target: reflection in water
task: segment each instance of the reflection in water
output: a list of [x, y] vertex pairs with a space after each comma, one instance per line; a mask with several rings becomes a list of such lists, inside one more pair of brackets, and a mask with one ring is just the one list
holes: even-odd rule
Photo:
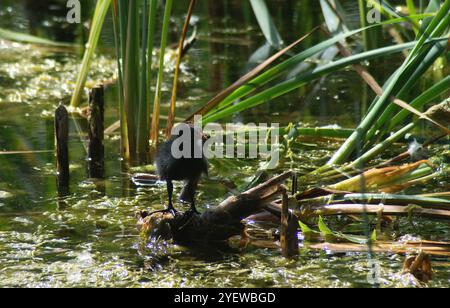
[[[139, 239], [135, 226], [135, 212], [144, 209], [159, 209], [163, 207], [164, 185], [137, 188], [130, 180], [130, 167], [119, 158], [119, 139], [113, 135], [105, 139], [106, 171], [104, 182], [87, 180], [86, 152], [83, 144], [86, 137], [86, 120], [72, 118], [70, 125], [71, 187], [68, 196], [57, 195], [55, 176], [54, 139], [52, 114], [60, 100], [69, 96], [79, 63], [80, 55], [0, 42], [0, 151], [52, 151], [0, 156], [0, 286], [146, 286], [189, 287], [357, 286], [367, 286], [367, 261], [364, 255], [354, 254], [339, 257], [305, 251], [297, 262], [289, 262], [281, 258], [278, 251], [250, 245], [243, 250], [221, 247], [202, 249], [188, 249], [161, 242], [145, 243]], [[249, 59], [264, 43], [248, 1], [200, 1], [196, 10], [199, 37], [196, 44], [187, 56], [184, 69], [187, 77], [180, 88], [178, 116], [186, 115], [219, 91], [239, 78], [250, 68]], [[275, 101], [236, 116], [233, 120], [286, 123], [293, 118], [311, 125], [337, 124], [351, 128], [360, 117], [361, 83], [354, 73], [343, 71]], [[83, 26], [68, 26], [60, 16], [64, 17], [65, 1], [0, 0], [0, 26], [49, 37], [56, 40], [84, 42], [87, 33]], [[231, 191], [247, 185], [259, 167], [255, 161], [213, 160], [211, 175], [200, 188], [199, 204], [214, 205]], [[285, 42], [290, 42], [322, 21], [318, 1], [270, 0], [269, 6]], [[297, 159], [291, 163], [301, 173], [320, 165], [335, 145], [324, 142], [312, 148], [301, 148]], [[94, 61], [91, 81], [111, 77], [115, 66], [111, 48], [112, 34], [106, 30], [102, 39], [106, 51]], [[402, 230], [436, 239], [450, 237], [448, 226], [418, 220], [414, 226], [402, 225]], [[401, 269], [401, 257], [379, 255], [386, 286], [397, 286], [405, 283], [395, 276]], [[115, 88], [106, 91], [105, 126], [112, 124], [117, 118]], [[176, 1], [174, 23], [178, 30], [184, 19], [185, 9], [182, 1]], [[432, 286], [448, 285], [448, 269], [439, 268]], [[320, 34], [306, 40], [297, 50], [302, 50], [324, 38]], [[91, 15], [93, 1], [85, 0], [83, 4], [83, 20]], [[164, 98], [170, 97], [170, 83], [164, 85]], [[378, 73], [385, 76], [391, 72], [382, 66]], [[255, 236], [260, 233], [256, 224], [252, 229]], [[174, 30], [171, 36], [176, 43], [178, 35]]]
[[[73, 42], [76, 38], [77, 25], [62, 22], [65, 20], [67, 14], [66, 1], [56, 0], [49, 0], [39, 1], [27, 0], [22, 2], [22, 6], [29, 24], [28, 25], [28, 29], [30, 34], [38, 36], [41, 34], [39, 30], [42, 29], [42, 25], [51, 26], [51, 32], [47, 33], [53, 40], [64, 42], [64, 41]], [[54, 26], [56, 22], [59, 26], [58, 27]]]

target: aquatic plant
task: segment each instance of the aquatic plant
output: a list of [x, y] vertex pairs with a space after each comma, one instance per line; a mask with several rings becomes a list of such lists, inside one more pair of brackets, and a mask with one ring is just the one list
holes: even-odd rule
[[[390, 10], [388, 5], [379, 8], [383, 14], [387, 14], [391, 17], [385, 21], [353, 30], [346, 30], [350, 27], [345, 25], [345, 18], [336, 0], [332, 9], [324, 10], [325, 21], [333, 20], [326, 24], [332, 32], [332, 37], [262, 72], [219, 100], [215, 98], [195, 113], [204, 115], [203, 124], [219, 120], [268, 102], [274, 103], [274, 99], [327, 75], [347, 67], [380, 57], [391, 55], [392, 53], [410, 50], [406, 59], [399, 69], [390, 77], [370, 107], [369, 111], [357, 128], [328, 162], [328, 166], [350, 162], [359, 157], [353, 164], [366, 163], [413, 129], [416, 121], [411, 122], [396, 132], [396, 125], [401, 123], [412, 111], [415, 115], [424, 116], [415, 108], [421, 108], [438, 98], [449, 90], [448, 77], [444, 78], [415, 98], [408, 97], [410, 91], [433, 64], [445, 51], [449, 35], [449, 13], [450, 1], [445, 1], [441, 7], [438, 1], [431, 1], [424, 13], [401, 16]], [[416, 39], [410, 42], [372, 49], [357, 54], [345, 56], [340, 59], [313, 68], [268, 87], [269, 83], [289, 73], [292, 68], [318, 53], [345, 40], [350, 37], [385, 26], [406, 23], [412, 24], [413, 30], [421, 21], [422, 26], [417, 33]], [[269, 32], [271, 22], [267, 19], [265, 32]], [[402, 100], [408, 100], [412, 103], [408, 106]], [[323, 5], [330, 5], [329, 1], [323, 1]], [[392, 133], [388, 139], [382, 139]], [[394, 122], [390, 121], [394, 117]]]
[[119, 107], [121, 136], [121, 152], [123, 157], [128, 160], [145, 162], [149, 153], [149, 138], [156, 144], [159, 134], [159, 126], [161, 90], [164, 68], [164, 59], [173, 0], [166, 1], [163, 19], [158, 70], [153, 108], [151, 108], [151, 90], [152, 72], [151, 68], [157, 21], [157, 7], [158, 1], [154, 0], [131, 1], [117, 0], [103, 0], [97, 2], [89, 39], [74, 92], [71, 102], [71, 107], [78, 107], [81, 102], [81, 96], [95, 49], [98, 43], [99, 37], [105, 17], [112, 2], [112, 9], [118, 68]]
[[[347, 140], [329, 161], [327, 165], [339, 164], [343, 163], [349, 159], [352, 154], [356, 152], [358, 145], [363, 148], [365, 142], [372, 144], [378, 139], [374, 136], [384, 136], [389, 132], [384, 129], [379, 130], [395, 115], [399, 108], [391, 100], [391, 96], [402, 99], [404, 99], [415, 84], [440, 55], [444, 53], [449, 35], [448, 28], [450, 24], [450, 1], [445, 1], [431, 21], [418, 35], [412, 50], [404, 62], [400, 67], [388, 80], [384, 87], [384, 93], [373, 102], [369, 111], [355, 131]], [[444, 40], [432, 41], [440, 38]]]

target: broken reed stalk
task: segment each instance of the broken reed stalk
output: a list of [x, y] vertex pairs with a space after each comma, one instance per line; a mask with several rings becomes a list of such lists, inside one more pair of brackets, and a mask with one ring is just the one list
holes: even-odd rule
[[89, 178], [103, 178], [104, 174], [104, 143], [103, 145], [104, 138], [104, 90], [103, 86], [96, 86], [90, 91], [89, 100], [89, 115], [88, 119], [89, 125], [89, 137], [88, 160]]
[[[438, 257], [450, 257], [450, 242], [416, 241], [408, 241], [404, 242], [394, 241], [377, 241], [372, 243], [372, 252], [377, 253], [383, 253], [405, 255], [409, 255], [412, 253], [420, 253], [421, 250], [429, 256]], [[323, 243], [305, 243], [305, 248], [309, 250], [322, 251], [329, 253], [336, 254], [357, 253], [368, 252], [369, 247], [365, 244], [347, 243], [335, 243], [325, 242]], [[277, 243], [265, 240], [252, 239], [249, 244], [254, 247], [269, 249], [279, 249], [279, 245]]]
[[438, 219], [450, 220], [450, 211], [447, 210], [424, 208], [417, 206], [382, 205], [362, 204], [330, 204], [332, 205], [316, 206], [305, 206], [294, 212], [300, 219], [315, 216], [325, 216], [348, 215], [356, 215], [361, 214], [374, 215], [403, 216], [416, 215]]
[[292, 186], [291, 193], [294, 197], [297, 194], [298, 190], [298, 176], [297, 172], [293, 172], [292, 175]]
[[[385, 253], [406, 254], [410, 254], [415, 251], [419, 252], [422, 251], [430, 256], [443, 257], [450, 257], [450, 243], [442, 242], [443, 243], [436, 242], [438, 243], [424, 241], [410, 242], [400, 242], [378, 241], [373, 243], [372, 250], [375, 253]], [[320, 243], [307, 246], [309, 249], [316, 250], [322, 250], [337, 254], [353, 252], [367, 252], [368, 248], [367, 245], [356, 244], [352, 243]]]
[[56, 152], [57, 183], [58, 193], [63, 196], [68, 194], [69, 182], [69, 157], [68, 148], [69, 126], [69, 118], [68, 113], [66, 107], [61, 103], [55, 112], [55, 130]]
[[52, 150], [31, 150], [27, 151], [0, 151], [0, 155], [28, 155], [35, 154], [50, 153], [54, 151]]
[[191, 18], [196, 2], [196, 0], [191, 0], [188, 11], [182, 31], [181, 37], [179, 43], [175, 69], [173, 85], [171, 101], [166, 128], [166, 138], [170, 138], [172, 129], [174, 124], [175, 111], [177, 94], [178, 84], [178, 80], [180, 69], [181, 59], [183, 55], [184, 45], [187, 33]]
[[299, 243], [297, 234], [298, 228], [298, 220], [289, 210], [289, 199], [286, 188], [282, 193], [282, 206], [281, 217], [280, 238], [280, 242], [282, 254], [285, 258], [293, 258], [297, 256], [299, 252]]

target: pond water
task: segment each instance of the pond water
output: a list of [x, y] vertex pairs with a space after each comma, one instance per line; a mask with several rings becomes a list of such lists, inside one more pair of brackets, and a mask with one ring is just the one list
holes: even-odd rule
[[[70, 123], [71, 184], [69, 197], [59, 199], [56, 190], [53, 123], [53, 111], [60, 101], [66, 101], [71, 94], [81, 56], [80, 51], [54, 48], [45, 48], [0, 40], [0, 151], [17, 151], [21, 153], [0, 154], [0, 287], [362, 287], [368, 287], [368, 254], [362, 253], [335, 255], [303, 249], [299, 261], [285, 261], [277, 249], [261, 248], [251, 245], [244, 249], [189, 249], [166, 243], [151, 243], [145, 248], [137, 232], [135, 213], [143, 209], [161, 209], [165, 199], [165, 186], [137, 187], [130, 181], [130, 173], [120, 158], [118, 136], [109, 136], [106, 141], [106, 179], [103, 183], [87, 180], [85, 141], [87, 124], [84, 119], [74, 118]], [[247, 1], [199, 1], [194, 18], [198, 32], [197, 41], [184, 60], [182, 82], [180, 87], [178, 116], [183, 117], [244, 74], [253, 65], [249, 60], [265, 42]], [[373, 96], [354, 72], [346, 69], [298, 91], [227, 120], [235, 122], [275, 122], [285, 126], [292, 120], [311, 127], [334, 124], [351, 128], [358, 122]], [[67, 25], [65, 21], [65, 1], [2, 0], [0, 6], [0, 27], [46, 37], [55, 40], [81, 44], [88, 36], [84, 25]], [[210, 177], [202, 181], [198, 204], [201, 209], [214, 204], [250, 183], [260, 164], [254, 160], [213, 160]], [[317, 1], [268, 1], [276, 24], [285, 41], [289, 42], [324, 21]], [[304, 173], [322, 165], [339, 144], [322, 141], [300, 146], [297, 158], [284, 164], [276, 173], [292, 168]], [[113, 77], [115, 69], [111, 21], [108, 17], [102, 37], [100, 51], [94, 63], [89, 83]], [[449, 240], [449, 224], [416, 219], [411, 223], [406, 219], [401, 221], [401, 234], [431, 240]], [[377, 253], [374, 257], [381, 265], [381, 286], [414, 286], [413, 282], [401, 276], [403, 256]], [[402, 58], [398, 55], [372, 62], [370, 67], [378, 78], [385, 80]], [[449, 260], [438, 260], [434, 280], [428, 284], [434, 287], [448, 286], [450, 282]], [[117, 120], [117, 92], [113, 85], [106, 92], [106, 124], [110, 125]], [[186, 8], [176, 0], [169, 41], [176, 43]], [[448, 191], [448, 182], [443, 181], [428, 187], [413, 187], [418, 192]], [[356, 1], [342, 1], [356, 24], [358, 16]], [[83, 1], [83, 20], [87, 19], [93, 9], [92, 1]], [[307, 40], [301, 48], [313, 45], [324, 38], [321, 33]], [[168, 101], [171, 83], [163, 85], [164, 102]], [[256, 235], [262, 228], [256, 225], [249, 227]], [[430, 76], [417, 89], [433, 82]], [[168, 72], [165, 80], [171, 80], [172, 72]], [[164, 114], [169, 105], [165, 103], [162, 109]]]

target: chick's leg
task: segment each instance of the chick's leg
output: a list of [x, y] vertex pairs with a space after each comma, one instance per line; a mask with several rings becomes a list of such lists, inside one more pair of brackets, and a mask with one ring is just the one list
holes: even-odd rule
[[180, 199], [185, 202], [190, 203], [191, 208], [191, 212], [192, 211], [196, 213], [199, 213], [196, 208], [195, 203], [195, 196], [198, 185], [200, 178], [201, 177], [197, 177], [197, 178], [189, 180], [184, 187], [182, 192], [181, 195]]

